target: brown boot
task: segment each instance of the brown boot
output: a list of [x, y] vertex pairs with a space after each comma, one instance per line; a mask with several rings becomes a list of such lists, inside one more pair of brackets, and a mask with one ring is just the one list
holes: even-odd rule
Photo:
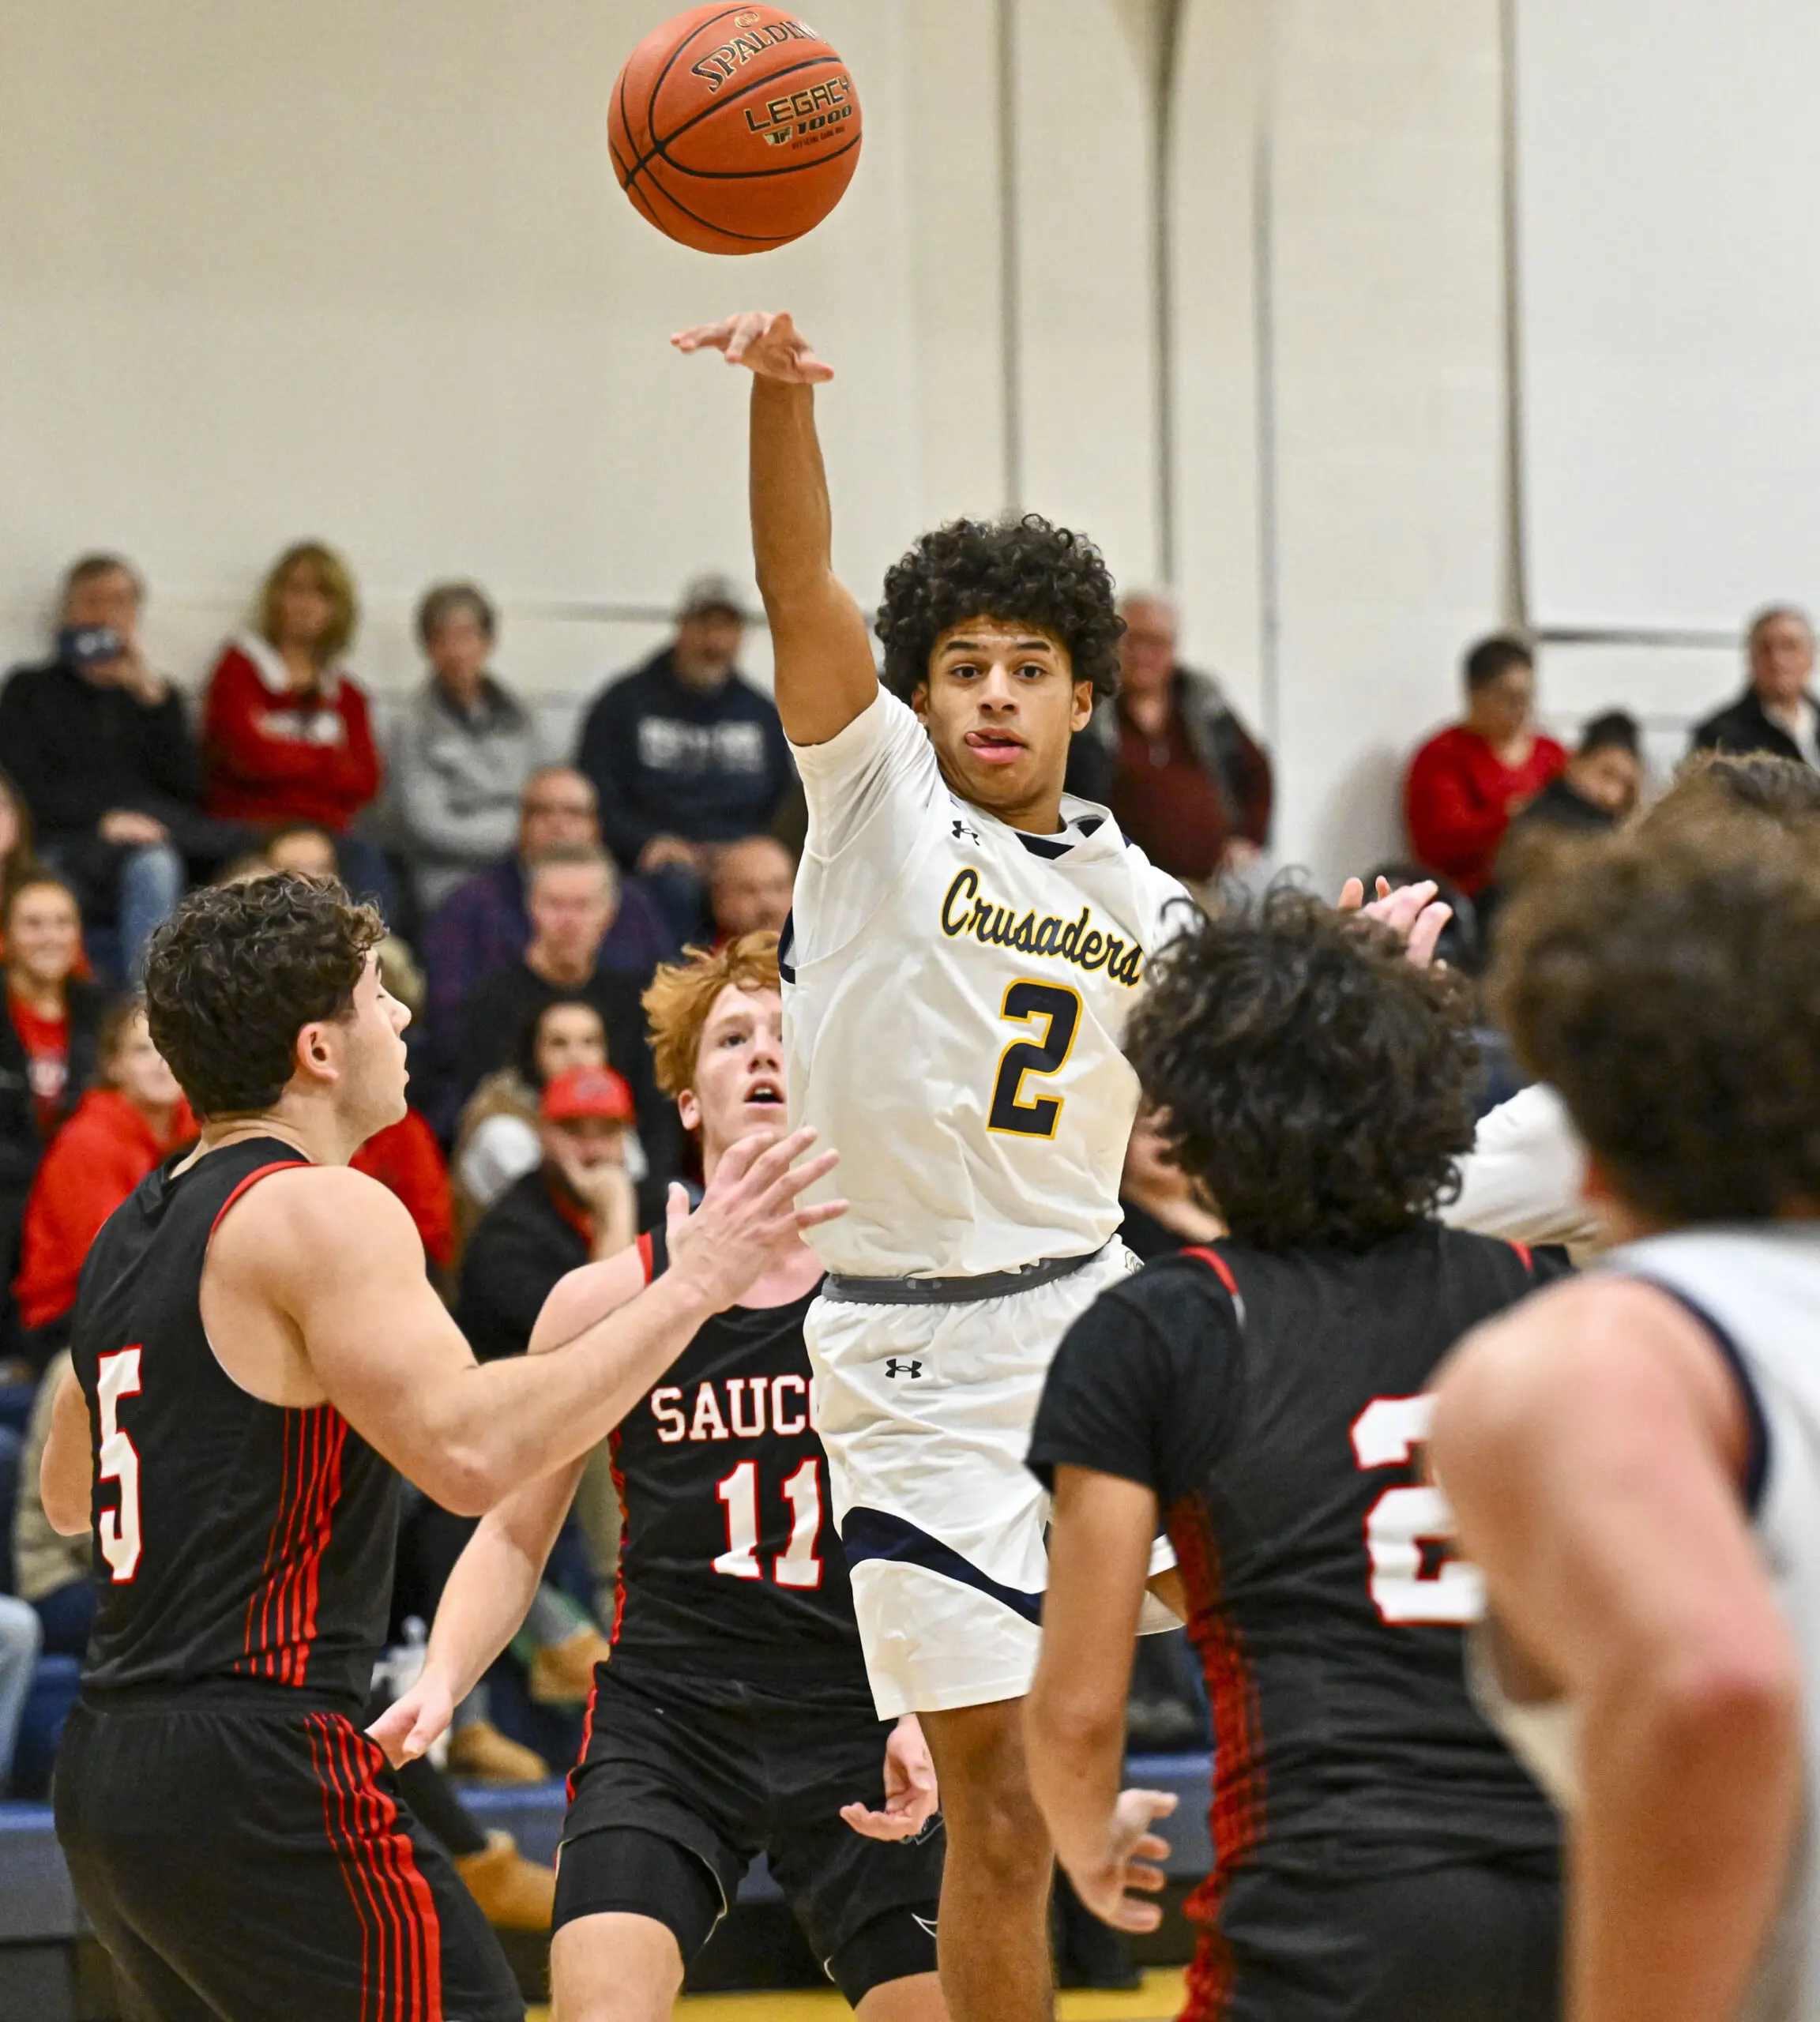
[[549, 1930], [552, 1921], [555, 1881], [554, 1869], [537, 1865], [519, 1853], [513, 1836], [502, 1830], [489, 1831], [485, 1850], [456, 1859], [455, 1869], [491, 1925], [507, 1929], [536, 1931]]
[[487, 1782], [502, 1784], [539, 1783], [550, 1780], [550, 1767], [532, 1750], [509, 1738], [488, 1721], [471, 1721], [456, 1730], [450, 1740], [447, 1767], [451, 1774], [472, 1776]]
[[528, 1671], [528, 1691], [532, 1701], [540, 1704], [564, 1704], [587, 1700], [593, 1686], [595, 1666], [608, 1659], [611, 1646], [607, 1639], [592, 1624], [585, 1624], [558, 1643], [536, 1651]]

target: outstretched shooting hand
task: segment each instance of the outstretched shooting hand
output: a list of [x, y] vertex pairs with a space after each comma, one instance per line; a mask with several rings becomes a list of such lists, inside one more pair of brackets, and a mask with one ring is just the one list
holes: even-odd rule
[[743, 365], [758, 375], [792, 384], [820, 384], [833, 378], [833, 369], [817, 357], [807, 340], [798, 333], [789, 312], [743, 312], [717, 322], [696, 326], [671, 336], [673, 346], [686, 354], [710, 348], [721, 351], [728, 366]]

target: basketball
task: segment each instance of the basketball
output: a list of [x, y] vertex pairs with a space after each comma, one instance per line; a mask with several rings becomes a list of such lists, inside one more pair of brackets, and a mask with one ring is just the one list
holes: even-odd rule
[[616, 177], [637, 209], [668, 238], [699, 250], [731, 254], [758, 252], [787, 244], [814, 227], [837, 204], [857, 164], [862, 134], [860, 109], [850, 73], [834, 49], [810, 25], [778, 7], [708, 6], [693, 8], [652, 32], [631, 54], [615, 82], [609, 111], [609, 141]]

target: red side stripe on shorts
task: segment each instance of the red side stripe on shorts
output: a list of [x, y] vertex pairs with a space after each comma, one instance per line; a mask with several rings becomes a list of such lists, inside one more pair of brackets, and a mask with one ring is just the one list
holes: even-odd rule
[[1183, 1912], [1200, 1928], [1196, 1953], [1188, 1972], [1182, 2022], [1216, 2022], [1228, 2013], [1237, 1975], [1235, 1958], [1219, 1925], [1219, 1915], [1235, 1866], [1265, 1837], [1267, 1784], [1262, 1731], [1254, 1676], [1243, 1637], [1223, 1606], [1223, 1580], [1216, 1542], [1204, 1501], [1191, 1495], [1170, 1510], [1168, 1527], [1190, 1605], [1188, 1633], [1201, 1660], [1213, 1712], [1215, 1782], [1209, 1821], [1215, 1853], [1214, 1871], [1186, 1900]]
[[306, 1719], [313, 1764], [323, 1791], [325, 1834], [337, 1858], [362, 1936], [362, 1983], [359, 2022], [385, 2022], [373, 1998], [375, 1983], [384, 1982], [383, 1917], [370, 1880], [354, 1856], [355, 1834], [347, 1791], [339, 1773], [332, 1724], [328, 1716], [313, 1712]]
[[349, 1794], [353, 1835], [348, 1849], [383, 1919], [377, 2022], [442, 2022], [440, 1926], [432, 1892], [418, 1866], [408, 1835], [399, 1829], [397, 1806], [375, 1780], [383, 1759], [378, 1750], [344, 1718], [332, 1718], [327, 1726], [337, 1759], [337, 1781]]
[[[596, 1666], [586, 1704], [583, 1727], [577, 1760], [566, 1780], [567, 1801], [572, 1806], [576, 1799], [578, 1772], [587, 1759], [590, 1749], [598, 1695], [599, 1669]], [[620, 1432], [617, 1426], [609, 1435], [610, 1471], [619, 1504], [622, 1546], [630, 1523], [624, 1478], [619, 1465]], [[610, 1646], [618, 1643], [626, 1603], [622, 1548], [615, 1572], [615, 1599], [613, 1619], [609, 1633]], [[649, 1238], [641, 1238], [641, 1245], [647, 1243]]]
[[1529, 1245], [1513, 1239], [1509, 1244], [1522, 1265], [1527, 1274], [1532, 1277], [1535, 1274], [1533, 1254]]

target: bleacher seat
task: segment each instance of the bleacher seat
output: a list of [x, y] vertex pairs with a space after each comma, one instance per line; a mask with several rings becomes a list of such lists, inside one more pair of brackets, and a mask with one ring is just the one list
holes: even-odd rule
[[52, 1767], [65, 1723], [77, 1698], [81, 1661], [71, 1656], [47, 1656], [39, 1659], [22, 1716], [15, 1753], [13, 1779], [13, 1795], [19, 1799], [43, 1798], [49, 1791]]

